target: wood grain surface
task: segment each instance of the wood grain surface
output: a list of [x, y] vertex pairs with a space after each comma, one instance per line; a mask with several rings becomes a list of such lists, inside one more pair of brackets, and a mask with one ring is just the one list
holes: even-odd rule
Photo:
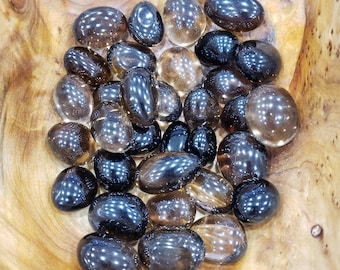
[[[266, 23], [260, 30], [244, 35], [239, 39], [262, 38], [274, 43], [282, 54], [284, 68], [276, 83], [287, 88], [295, 98], [300, 111], [301, 128], [296, 140], [287, 146], [272, 152], [268, 179], [276, 185], [282, 197], [282, 203], [278, 214], [269, 222], [260, 226], [247, 227], [248, 247], [246, 255], [237, 263], [230, 266], [202, 265], [201, 269], [262, 269], [340, 269], [338, 246], [340, 242], [340, 187], [338, 170], [340, 166], [340, 96], [338, 92], [340, 85], [340, 20], [339, 0], [281, 0], [275, 1], [261, 0], [266, 12]], [[63, 66], [63, 55], [68, 48], [75, 45], [71, 29], [75, 17], [82, 11], [92, 6], [109, 5], [121, 9], [127, 15], [137, 1], [54, 0], [2, 0], [0, 4], [0, 157], [0, 269], [79, 269], [76, 257], [76, 247], [80, 238], [91, 231], [87, 219], [87, 209], [72, 213], [62, 213], [53, 207], [49, 196], [51, 186], [56, 176], [66, 165], [56, 160], [46, 144], [46, 135], [49, 128], [60, 121], [52, 107], [52, 92], [58, 81], [65, 73]], [[322, 230], [321, 234], [312, 234], [312, 229], [317, 224]], [[153, 1], [161, 11], [163, 1]], [[158, 50], [164, 49], [169, 43], [164, 43]]]

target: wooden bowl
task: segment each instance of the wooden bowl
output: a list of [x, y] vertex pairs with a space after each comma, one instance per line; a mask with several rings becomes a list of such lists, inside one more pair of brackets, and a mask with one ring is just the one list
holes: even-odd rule
[[[64, 52], [75, 44], [71, 30], [72, 22], [81, 11], [96, 5], [110, 5], [118, 8], [128, 14], [136, 1], [71, 0], [67, 1], [27, 0], [8, 0], [0, 2], [0, 48], [0, 98], [1, 122], [0, 145], [0, 269], [79, 269], [76, 254], [76, 246], [81, 237], [92, 231], [87, 221], [87, 209], [73, 213], [62, 213], [53, 207], [50, 198], [50, 188], [56, 176], [66, 165], [56, 160], [46, 144], [46, 135], [49, 128], [60, 121], [52, 108], [51, 94], [58, 81], [65, 73], [62, 60]], [[292, 143], [273, 152], [268, 179], [276, 185], [282, 197], [282, 203], [278, 213], [270, 222], [257, 227], [247, 227], [249, 247], [245, 256], [233, 266], [202, 264], [202, 269], [340, 269], [340, 259], [336, 248], [340, 242], [340, 232], [338, 223], [340, 219], [340, 178], [337, 174], [340, 164], [340, 121], [339, 69], [340, 41], [339, 0], [311, 0], [277, 1], [261, 0], [267, 13], [267, 27], [275, 37], [273, 41], [281, 53], [284, 61], [284, 68], [276, 83], [289, 89], [296, 101], [300, 111], [301, 128], [297, 137]], [[153, 0], [161, 8], [163, 1]]]

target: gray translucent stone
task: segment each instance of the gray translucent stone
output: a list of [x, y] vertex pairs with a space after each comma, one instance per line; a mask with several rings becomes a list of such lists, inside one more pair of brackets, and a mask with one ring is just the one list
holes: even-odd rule
[[199, 265], [203, 262], [205, 253], [205, 247], [204, 243], [199, 235], [191, 230], [182, 228], [170, 229], [162, 227], [162, 228], [154, 230], [148, 232], [140, 239], [138, 247], [138, 252], [143, 263], [147, 266], [149, 270], [191, 270], [198, 269]]
[[156, 154], [142, 161], [137, 168], [136, 180], [139, 184], [139, 188], [146, 192], [156, 194], [169, 192], [180, 189], [190, 182], [200, 167], [200, 159], [195, 155], [183, 152], [165, 152]]
[[206, 216], [196, 221], [191, 228], [194, 231], [202, 238], [206, 246], [205, 260], [211, 262], [221, 264], [227, 264], [235, 262], [243, 256], [247, 248], [247, 241], [245, 232], [243, 226], [239, 222], [236, 217], [228, 214], [224, 214], [222, 215], [212, 215]]
[[182, 112], [182, 105], [181, 100], [175, 89], [172, 86], [165, 82], [161, 81], [158, 82], [159, 89], [158, 93], [159, 93], [157, 108], [158, 108], [158, 120], [163, 121], [172, 122], [178, 119], [180, 116]]

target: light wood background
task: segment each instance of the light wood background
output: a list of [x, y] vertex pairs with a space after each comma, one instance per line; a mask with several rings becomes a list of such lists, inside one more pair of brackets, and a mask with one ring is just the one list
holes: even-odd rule
[[[277, 216], [267, 223], [260, 226], [247, 228], [249, 249], [243, 259], [231, 266], [202, 265], [201, 269], [308, 269], [340, 269], [340, 259], [338, 246], [340, 242], [340, 177], [338, 171], [340, 167], [340, 63], [339, 59], [340, 51], [340, 4], [338, 0], [280, 0], [274, 1], [262, 0], [267, 13], [265, 30], [242, 38], [260, 37], [270, 39], [277, 46], [283, 57], [284, 68], [277, 83], [288, 88], [296, 100], [300, 111], [301, 129], [295, 141], [273, 153], [268, 177], [278, 188], [282, 197], [282, 204]], [[87, 209], [74, 213], [61, 213], [53, 208], [49, 197], [50, 189], [55, 177], [66, 166], [54, 158], [46, 144], [46, 135], [49, 128], [59, 121], [51, 106], [51, 94], [57, 82], [65, 73], [62, 60], [64, 52], [75, 43], [72, 36], [71, 28], [74, 18], [82, 11], [95, 5], [110, 5], [118, 8], [128, 14], [136, 1], [54, 0], [1, 0], [0, 5], [0, 160], [0, 269], [79, 269], [75, 253], [79, 238], [91, 231], [87, 221]], [[314, 225], [322, 226], [323, 233], [317, 237], [312, 236], [311, 231]], [[161, 10], [163, 2], [153, 1]]]

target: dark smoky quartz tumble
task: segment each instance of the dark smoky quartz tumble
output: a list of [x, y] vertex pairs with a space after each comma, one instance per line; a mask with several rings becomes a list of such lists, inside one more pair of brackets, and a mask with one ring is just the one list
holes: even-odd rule
[[159, 147], [160, 152], [177, 151], [187, 151], [188, 149], [188, 141], [190, 133], [190, 131], [189, 126], [185, 123], [181, 121], [176, 121], [172, 123], [171, 123], [165, 131], [162, 138], [160, 145], [160, 149]]
[[115, 102], [121, 105], [122, 103], [121, 89], [121, 85], [120, 81], [109, 81], [109, 82], [102, 84], [97, 87], [93, 93], [94, 103], [94, 107], [103, 102]]

